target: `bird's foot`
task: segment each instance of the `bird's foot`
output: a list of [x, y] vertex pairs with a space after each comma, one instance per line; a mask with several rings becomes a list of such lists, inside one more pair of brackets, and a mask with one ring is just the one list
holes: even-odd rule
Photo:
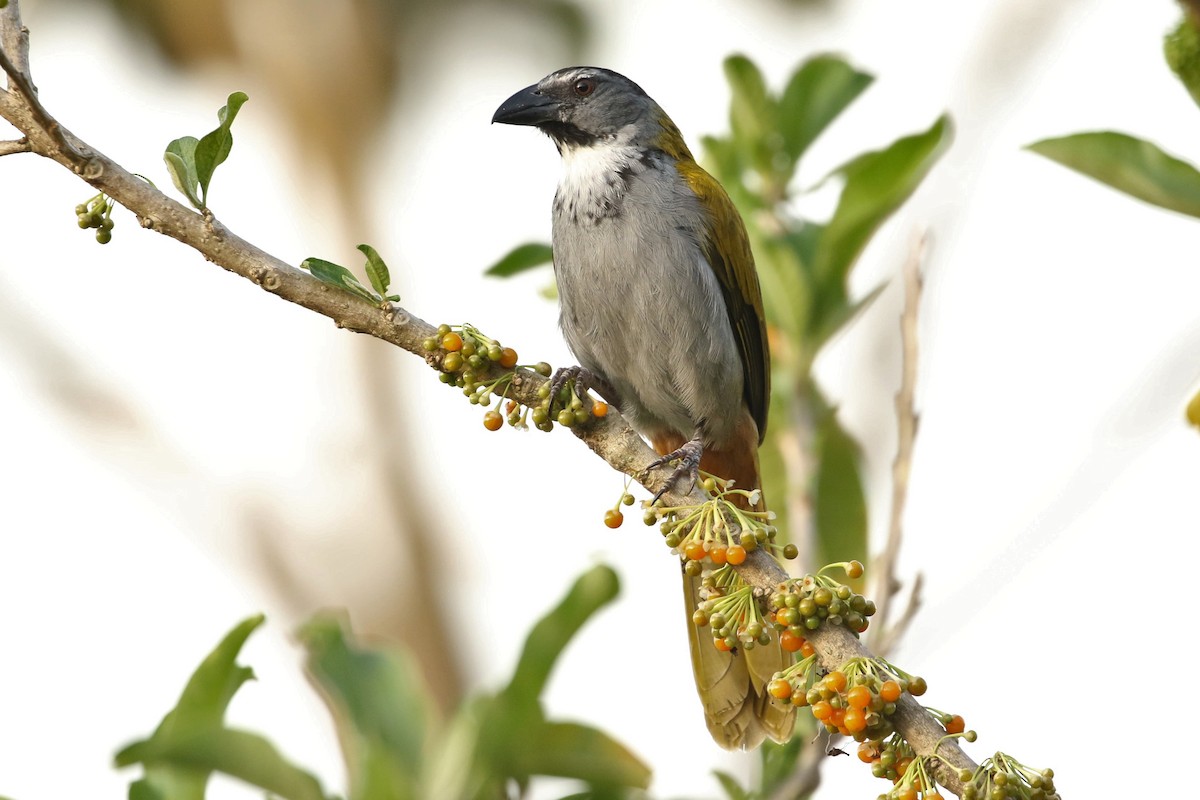
[[594, 389], [607, 401], [611, 404], [620, 407], [619, 397], [608, 381], [598, 374], [584, 367], [576, 365], [557, 369], [550, 380], [550, 398], [557, 399], [568, 381], [572, 382], [575, 394], [581, 399], [585, 397], [589, 389]]
[[697, 480], [699, 467], [703, 450], [703, 443], [700, 437], [696, 437], [685, 443], [673, 452], [664, 455], [657, 459], [648, 466], [647, 472], [656, 468], [677, 460], [678, 464], [663, 486], [654, 496], [652, 504], [657, 503], [666, 492], [676, 486], [679, 480], [686, 477], [690, 482], [690, 486], [694, 486]]

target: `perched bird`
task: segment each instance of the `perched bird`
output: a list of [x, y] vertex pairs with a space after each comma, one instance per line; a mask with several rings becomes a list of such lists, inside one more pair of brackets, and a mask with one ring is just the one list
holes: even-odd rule
[[[569, 374], [603, 394], [660, 453], [658, 464], [679, 462], [671, 480], [694, 479], [698, 468], [750, 489], [760, 486], [757, 453], [767, 421], [770, 368], [761, 292], [744, 224], [723, 187], [696, 163], [676, 125], [636, 83], [608, 69], [572, 66], [555, 72], [508, 98], [495, 113], [492, 122], [535, 126], [552, 138], [565, 166], [552, 207], [552, 250], [561, 308], [560, 326], [580, 366]], [[767, 736], [781, 742], [789, 737], [795, 717], [790, 707], [772, 704], [764, 685], [789, 662], [777, 644], [727, 654], [714, 648], [711, 634], [696, 628], [690, 617], [697, 603], [698, 580], [685, 575], [693, 666], [710, 733], [724, 748], [755, 747]]]

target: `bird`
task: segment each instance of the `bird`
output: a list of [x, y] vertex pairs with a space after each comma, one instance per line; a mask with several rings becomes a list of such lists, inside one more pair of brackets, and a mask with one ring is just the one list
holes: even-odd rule
[[[733, 482], [738, 489], [761, 489], [757, 452], [766, 430], [770, 390], [770, 359], [761, 290], [744, 222], [722, 185], [697, 163], [676, 124], [640, 86], [618, 72], [581, 65], [558, 70], [504, 100], [491, 122], [536, 127], [553, 141], [564, 165], [552, 206], [552, 254], [560, 305], [560, 329], [579, 365], [556, 373], [556, 387], [566, 376], [604, 396], [660, 454], [652, 466], [677, 463], [666, 486], [696, 479], [698, 469]], [[709, 732], [724, 749], [752, 749], [768, 737], [782, 742], [790, 738], [795, 716], [789, 704], [773, 704], [765, 689], [773, 674], [791, 662], [776, 642], [751, 650], [719, 651], [690, 618], [698, 602], [699, 579], [683, 574], [693, 669]]]

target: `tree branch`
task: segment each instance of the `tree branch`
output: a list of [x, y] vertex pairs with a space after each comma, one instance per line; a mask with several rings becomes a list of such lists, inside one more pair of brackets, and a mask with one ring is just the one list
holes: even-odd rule
[[18, 153], [31, 152], [31, 146], [25, 137], [17, 140], [0, 140], [0, 156], [10, 155]]
[[892, 503], [888, 535], [884, 551], [872, 564], [875, 574], [875, 598], [877, 609], [870, 638], [873, 648], [881, 654], [887, 654], [900, 638], [919, 608], [922, 576], [918, 573], [913, 583], [907, 606], [899, 620], [891, 624], [890, 614], [893, 600], [902, 585], [894, 574], [903, 536], [903, 519], [919, 418], [915, 405], [918, 352], [918, 328], [920, 297], [923, 285], [921, 269], [928, 237], [923, 230], [917, 233], [902, 268], [904, 304], [899, 323], [902, 347], [902, 366], [901, 385], [894, 398], [898, 431], [898, 442], [892, 470]]
[[[340, 328], [371, 335], [424, 358], [431, 366], [440, 367], [441, 353], [426, 353], [422, 343], [437, 330], [395, 303], [375, 304], [331, 286], [269, 254], [233, 233], [209, 213], [202, 215], [163, 194], [75, 136], [52, 117], [41, 104], [28, 77], [27, 32], [21, 28], [17, 0], [12, 0], [0, 13], [0, 64], [9, 77], [11, 91], [0, 94], [0, 115], [24, 134], [33, 152], [59, 163], [136, 215], [142, 226], [187, 245], [215, 264], [246, 279], [274, 295], [330, 318]], [[667, 465], [648, 472], [647, 468], [658, 456], [615, 410], [571, 431], [613, 468], [634, 478], [652, 493], [662, 489], [672, 470]], [[892, 723], [921, 755], [937, 754], [956, 769], [976, 767], [952, 739], [938, 745], [945, 732], [915, 700], [906, 694], [900, 700]], [[844, 626], [826, 625], [808, 635], [824, 668], [835, 670], [852, 657], [873, 657], [859, 639]], [[764, 549], [755, 549], [738, 569], [740, 577], [763, 593], [770, 591], [789, 576]], [[507, 396], [532, 407], [542, 402], [536, 391], [547, 380], [530, 370], [516, 370]], [[698, 505], [707, 499], [699, 487], [693, 487], [687, 495], [669, 492], [665, 495], [668, 506]], [[934, 766], [939, 782], [957, 795], [963, 786], [955, 771]]]

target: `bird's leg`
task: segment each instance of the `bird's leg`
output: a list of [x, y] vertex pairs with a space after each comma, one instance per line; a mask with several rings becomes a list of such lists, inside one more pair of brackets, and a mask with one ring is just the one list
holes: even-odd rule
[[675, 486], [678, 480], [685, 477], [690, 478], [690, 485], [694, 486], [698, 476], [698, 471], [704, 447], [701, 433], [697, 432], [695, 436], [677, 449], [658, 458], [647, 467], [646, 472], [675, 460], [679, 462], [665, 484], [654, 496], [652, 503], [656, 503], [668, 490]]
[[573, 381], [576, 395], [583, 399], [589, 389], [595, 389], [606, 401], [620, 409], [621, 405], [619, 395], [607, 380], [598, 374], [584, 367], [576, 365], [569, 367], [563, 367], [556, 370], [550, 381], [550, 398], [557, 398], [563, 386], [569, 381]]

